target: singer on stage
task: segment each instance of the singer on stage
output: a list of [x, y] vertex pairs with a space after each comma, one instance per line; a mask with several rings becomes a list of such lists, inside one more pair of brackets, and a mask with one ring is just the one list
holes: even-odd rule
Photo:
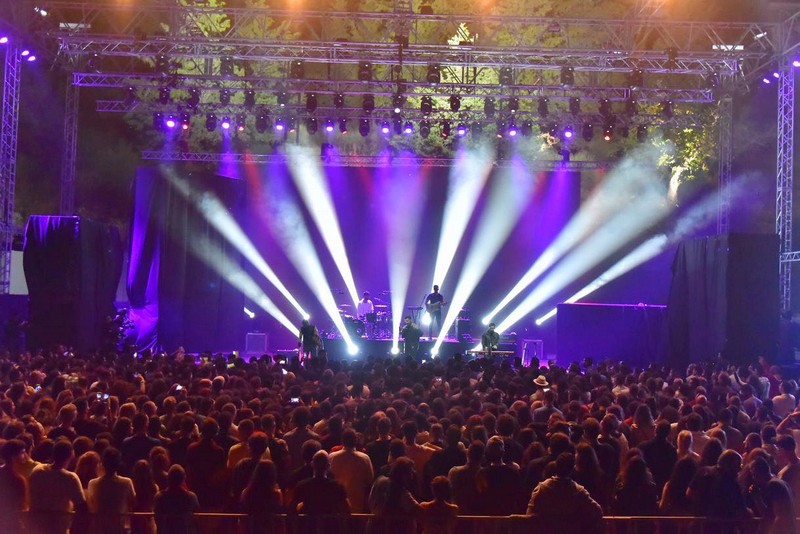
[[497, 350], [499, 344], [500, 338], [499, 334], [495, 330], [496, 326], [495, 323], [490, 323], [488, 326], [488, 330], [484, 333], [481, 338], [482, 350], [489, 354], [493, 351]]
[[422, 332], [412, 320], [411, 316], [406, 316], [404, 319], [404, 324], [401, 329], [400, 334], [404, 341], [404, 355], [412, 357], [416, 357], [419, 351], [419, 342], [422, 335]]

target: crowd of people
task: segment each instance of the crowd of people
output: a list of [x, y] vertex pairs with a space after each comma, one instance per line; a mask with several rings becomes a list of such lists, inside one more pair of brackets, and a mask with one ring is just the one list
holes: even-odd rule
[[0, 367], [0, 532], [191, 532], [195, 527], [195, 512], [239, 513], [239, 528], [253, 533], [278, 531], [277, 517], [370, 514], [373, 531], [442, 533], [458, 531], [458, 517], [525, 515], [565, 532], [598, 532], [604, 516], [695, 516], [744, 520], [771, 534], [795, 532], [795, 512], [800, 504], [800, 461], [795, 433], [800, 431], [795, 382], [763, 360], [741, 368], [718, 361], [692, 364], [685, 371], [654, 364], [639, 370], [620, 362], [585, 361], [567, 366], [521, 367], [510, 361], [452, 359], [419, 363], [409, 358], [367, 358], [363, 361], [281, 360], [268, 355], [246, 360], [234, 354], [107, 354], [75, 355], [62, 348], [51, 353], [2, 354]]

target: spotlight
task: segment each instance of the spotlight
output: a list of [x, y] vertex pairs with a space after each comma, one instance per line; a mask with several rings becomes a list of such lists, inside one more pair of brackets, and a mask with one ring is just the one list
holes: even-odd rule
[[796, 68], [800, 68], [800, 59], [794, 59], [792, 62], [792, 66]]
[[441, 69], [440, 65], [436, 64], [428, 64], [427, 71], [426, 80], [429, 84], [434, 85], [440, 83], [441, 79]]
[[256, 95], [255, 90], [249, 89], [245, 91], [244, 98], [244, 105], [246, 109], [251, 109], [255, 106], [256, 102]]
[[127, 88], [125, 100], [126, 105], [131, 106], [138, 102], [138, 96], [135, 87], [131, 86]]
[[513, 71], [511, 67], [501, 67], [499, 74], [499, 81], [500, 85], [504, 86], [513, 85]]
[[542, 118], [546, 118], [549, 114], [549, 99], [546, 97], [540, 97], [538, 100], [538, 109], [537, 107], [538, 115]]
[[677, 62], [678, 52], [677, 48], [673, 47], [668, 47], [665, 52], [667, 57], [666, 67], [670, 70], [673, 70], [677, 68]]
[[399, 113], [401, 112], [405, 102], [405, 96], [397, 92], [392, 98], [392, 104], [394, 109], [394, 113]]
[[221, 105], [229, 105], [231, 100], [231, 94], [229, 90], [227, 89], [222, 89], [219, 93], [219, 101]]
[[635, 68], [629, 73], [628, 78], [628, 87], [632, 88], [644, 87], [644, 71], [640, 68]]
[[482, 127], [483, 127], [481, 122], [474, 122], [471, 127], [472, 137], [475, 138], [479, 138], [481, 137], [483, 132]]
[[269, 116], [266, 111], [262, 110], [256, 117], [255, 124], [257, 132], [262, 134], [266, 132], [269, 127]]
[[168, 87], [161, 87], [159, 90], [159, 102], [164, 105], [168, 104], [171, 99], [171, 89]]
[[0, 36], [0, 44], [6, 44], [9, 42], [9, 38], [6, 36]]
[[674, 117], [673, 100], [666, 100], [661, 103], [661, 109], [662, 113], [665, 118], [670, 119]]
[[625, 108], [627, 115], [634, 115], [638, 114], [638, 103], [636, 99], [632, 97], [628, 97], [626, 100]]
[[562, 86], [570, 86], [574, 85], [574, 68], [570, 66], [565, 66], [561, 68], [560, 77], [560, 81]]
[[608, 142], [612, 141], [613, 138], [614, 128], [612, 124], [606, 124], [604, 128], [604, 132], [603, 139]]
[[426, 138], [429, 137], [431, 125], [430, 127], [430, 123], [427, 119], [420, 122], [420, 135], [422, 138]]
[[456, 112], [460, 110], [461, 104], [461, 100], [460, 96], [456, 95], [450, 95], [449, 100], [450, 110]]
[[344, 107], [345, 103], [345, 99], [343, 94], [341, 93], [337, 93], [336, 95], [335, 93], [333, 100], [334, 106], [338, 109], [340, 109]]
[[284, 91], [281, 91], [277, 93], [277, 102], [280, 108], [281, 107], [285, 107], [289, 102], [289, 97], [288, 93]]
[[334, 121], [331, 119], [326, 119], [325, 124], [325, 131], [328, 133], [332, 133], [334, 130]]
[[457, 127], [456, 132], [458, 137], [464, 137], [467, 133], [468, 130], [466, 125], [463, 123], [459, 123]]
[[573, 130], [571, 126], [567, 126], [565, 127], [564, 127], [562, 135], [565, 140], [570, 140], [573, 138], [574, 134]]
[[348, 133], [347, 126], [347, 119], [345, 118], [340, 118], [339, 121], [339, 130], [342, 135], [346, 135]]
[[362, 99], [362, 108], [365, 113], [370, 114], [374, 111], [375, 107], [375, 100], [374, 95], [370, 94], [365, 94]]
[[510, 113], [516, 113], [519, 109], [519, 98], [517, 97], [510, 97], [508, 100], [507, 107]]
[[772, 74], [773, 78], [778, 79], [780, 78], [780, 73], [774, 70]]
[[[706, 84], [709, 89], [715, 89], [719, 87], [720, 83], [720, 77], [718, 73], [713, 71], [710, 71], [705, 78]], [[793, 63], [794, 66], [800, 66], [800, 61], [796, 60]]]
[[516, 136], [518, 132], [517, 127], [514, 121], [513, 120], [509, 123], [508, 127], [507, 132], [510, 137], [516, 137]]
[[155, 112], [153, 115], [152, 122], [152, 127], [157, 130], [162, 130], [164, 125], [163, 120], [163, 114], [159, 112]]
[[521, 134], [525, 137], [529, 137], [532, 135], [533, 131], [533, 125], [532, 121], [528, 120], [526, 120], [522, 125], [521, 130]]
[[385, 135], [388, 135], [391, 131], [389, 122], [387, 121], [383, 121], [381, 125], [381, 133]]
[[101, 62], [99, 54], [95, 53], [87, 58], [86, 66], [87, 70], [97, 73], [101, 72], [100, 63]]
[[610, 100], [607, 98], [602, 98], [599, 103], [599, 112], [601, 116], [606, 117], [610, 116], [612, 112], [612, 106]]
[[286, 119], [286, 124], [288, 132], [294, 132], [296, 129], [296, 121], [294, 117], [290, 116]]
[[581, 102], [580, 98], [576, 97], [571, 97], [569, 101], [569, 110], [573, 115], [577, 115], [581, 113]]
[[360, 123], [359, 124], [359, 132], [362, 137], [365, 137], [369, 135], [370, 131], [370, 123], [368, 119], [361, 119]]
[[316, 111], [318, 104], [317, 99], [317, 95], [314, 93], [308, 93], [306, 96], [306, 111], [309, 113], [313, 113]]
[[28, 56], [27, 59], [28, 62], [35, 62], [37, 58], [35, 55], [32, 54]]
[[286, 125], [284, 119], [279, 117], [280, 118], [277, 118], [275, 122], [274, 127], [276, 131], [282, 132], [286, 129]]
[[349, 355], [354, 356], [358, 354], [359, 350], [357, 346], [355, 345], [351, 345], [348, 347], [348, 351]]
[[394, 347], [394, 346], [390, 349], [390, 353], [393, 355], [398, 355], [400, 352], [399, 347]]
[[190, 128], [191, 122], [191, 116], [187, 113], [182, 113], [180, 116], [181, 129], [183, 130], [187, 130]]
[[234, 75], [234, 61], [232, 57], [228, 56], [223, 56], [220, 61], [220, 75], [224, 77], [230, 77]]
[[318, 128], [318, 123], [317, 119], [313, 117], [306, 118], [306, 129], [309, 135], [316, 135]]
[[30, 54], [31, 53], [30, 50], [26, 49], [23, 49], [20, 54], [23, 57], [28, 57]]
[[244, 131], [246, 128], [246, 116], [243, 114], [238, 114], [236, 118], [236, 127], [237, 131]]
[[582, 138], [587, 142], [591, 142], [594, 136], [594, 126], [589, 122], [583, 123], [582, 132]]
[[[188, 91], [188, 95], [186, 103], [191, 108], [197, 108], [200, 102], [200, 90], [195, 88], [190, 88]], [[130, 93], [130, 87], [129, 90]]]
[[205, 123], [205, 127], [207, 131], [212, 132], [216, 130], [217, 124], [217, 119], [216, 115], [212, 113], [212, 114], [207, 115]]
[[420, 104], [420, 108], [421, 112], [425, 115], [430, 115], [432, 112], [433, 104], [431, 96], [422, 96]]
[[358, 76], [359, 80], [363, 82], [368, 82], [372, 80], [372, 64], [369, 62], [359, 62]]
[[404, 126], [402, 131], [406, 134], [413, 134], [414, 130], [413, 124], [411, 121], [407, 121]]
[[304, 62], [301, 60], [292, 60], [290, 63], [289, 76], [293, 79], [304, 79]]
[[446, 120], [442, 121], [441, 137], [444, 138], [448, 138], [451, 134], [451, 123]]
[[170, 66], [170, 62], [166, 55], [161, 54], [156, 57], [155, 66], [155, 72], [164, 75], [169, 74]]
[[496, 110], [494, 98], [488, 97], [484, 99], [484, 112], [486, 116], [490, 118], [494, 116]]
[[393, 121], [393, 129], [395, 134], [400, 136], [403, 132], [403, 123], [400, 117], [396, 117]]
[[227, 117], [223, 117], [221, 122], [220, 125], [223, 130], [229, 130], [231, 123], [230, 119], [226, 116]]
[[638, 142], [641, 143], [647, 140], [648, 134], [648, 130], [646, 126], [645, 125], [641, 125], [637, 128], [636, 137]]
[[764, 76], [762, 79], [762, 83], [768, 85], [772, 82], [771, 81], [768, 76]]

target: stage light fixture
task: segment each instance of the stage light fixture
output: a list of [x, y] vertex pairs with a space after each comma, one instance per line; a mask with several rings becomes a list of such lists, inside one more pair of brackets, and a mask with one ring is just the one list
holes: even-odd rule
[[6, 44], [9, 42], [9, 38], [7, 36], [3, 35], [4, 36], [0, 36], [0, 44]]
[[359, 125], [359, 132], [362, 137], [366, 137], [369, 135], [370, 131], [370, 121], [367, 119], [361, 119]]
[[164, 105], [168, 104], [171, 100], [171, 88], [164, 86], [159, 89], [159, 102]]
[[345, 118], [340, 118], [339, 121], [339, 130], [342, 135], [346, 135], [348, 133], [347, 124], [347, 119]]
[[244, 105], [246, 109], [251, 109], [255, 106], [256, 102], [256, 95], [255, 91], [251, 89], [247, 89], [244, 94]]
[[[711, 89], [715, 89], [719, 87], [721, 82], [720, 77], [718, 73], [714, 71], [710, 71], [706, 76], [705, 80], [707, 87]], [[797, 63], [800, 67], [800, 63], [796, 59], [793, 63]]]
[[87, 71], [97, 73], [101, 73], [101, 61], [100, 57], [98, 53], [92, 53], [87, 59], [86, 63], [86, 67]]
[[308, 117], [306, 120], [306, 129], [309, 135], [315, 135], [318, 130], [318, 120], [314, 117]]
[[661, 102], [661, 111], [663, 115], [666, 119], [670, 119], [674, 117], [673, 101], [668, 99]]
[[23, 49], [20, 53], [21, 57], [28, 57], [31, 53], [29, 49]]
[[433, 110], [433, 102], [431, 96], [422, 96], [420, 103], [420, 111], [425, 115], [430, 115]]
[[373, 94], [365, 94], [362, 98], [362, 108], [365, 113], [370, 114], [374, 111], [375, 107], [375, 98]]
[[635, 68], [629, 73], [628, 78], [628, 86], [631, 88], [638, 88], [644, 86], [644, 70], [640, 68]]
[[231, 121], [229, 117], [226, 116], [222, 118], [220, 125], [221, 129], [226, 131], [230, 129], [231, 125]]
[[37, 58], [37, 56], [33, 54], [32, 54], [28, 56], [27, 59], [28, 62], [35, 62]]
[[571, 126], [565, 126], [562, 132], [562, 136], [564, 140], [571, 140], [574, 136], [574, 132]]
[[391, 133], [392, 129], [390, 125], [389, 126], [389, 121], [383, 121], [381, 124], [381, 133], [384, 135], [388, 135]]
[[410, 121], [406, 121], [403, 128], [403, 133], [404, 133], [408, 135], [413, 134], [414, 130], [413, 123]]
[[277, 118], [275, 122], [274, 127], [276, 131], [281, 132], [285, 131], [286, 127], [286, 124], [283, 118], [279, 117], [280, 118]]
[[460, 110], [461, 104], [461, 97], [457, 95], [454, 94], [449, 97], [449, 103], [451, 112], [452, 111], [457, 112]]
[[170, 62], [168, 56], [161, 54], [156, 57], [155, 66], [155, 72], [162, 75], [166, 75], [169, 74], [170, 68]]
[[507, 134], [512, 138], [517, 136], [518, 131], [516, 123], [512, 120], [511, 122], [510, 120], [507, 130]]
[[428, 84], [435, 85], [441, 82], [441, 68], [439, 64], [429, 64], [427, 68], [426, 80]]
[[609, 117], [612, 112], [612, 106], [611, 101], [607, 98], [602, 98], [599, 103], [599, 112], [601, 116], [605, 117]]
[[397, 93], [392, 96], [392, 104], [394, 109], [394, 113], [401, 113], [403, 107], [405, 103], [405, 97], [403, 94]]
[[569, 100], [569, 110], [573, 115], [577, 115], [581, 113], [581, 99], [578, 97], [571, 97]]
[[514, 114], [515, 113], [519, 110], [519, 98], [517, 97], [510, 97], [507, 102], [507, 109], [508, 109], [510, 113]]
[[303, 60], [292, 60], [290, 63], [289, 76], [293, 79], [303, 79], [305, 72], [305, 66]]
[[289, 102], [289, 96], [287, 92], [285, 91], [279, 91], [277, 94], [277, 102], [280, 108], [286, 107], [286, 106]]
[[325, 131], [328, 133], [332, 133], [334, 130], [334, 121], [331, 119], [326, 119], [325, 124]]
[[212, 132], [216, 130], [217, 126], [217, 118], [215, 114], [211, 113], [206, 116], [205, 127], [208, 132]]
[[224, 77], [230, 77], [234, 75], [234, 59], [230, 56], [223, 56], [220, 61], [220, 75]]
[[422, 138], [426, 138], [430, 135], [431, 127], [430, 122], [426, 119], [420, 122], [420, 135]]
[[236, 130], [241, 132], [245, 130], [246, 128], [246, 116], [243, 114], [238, 114], [236, 117]]
[[152, 127], [159, 131], [163, 129], [164, 123], [163, 114], [159, 112], [154, 112], [152, 119]]
[[533, 133], [533, 122], [529, 120], [525, 120], [527, 121], [524, 121], [521, 127], [521, 134], [525, 137], [530, 137]]
[[619, 133], [622, 138], [628, 138], [630, 133], [629, 126], [627, 125], [621, 125], [619, 129]]
[[638, 102], [634, 97], [630, 97], [626, 99], [625, 109], [627, 115], [634, 115], [638, 114]]
[[191, 124], [191, 118], [190, 114], [186, 113], [181, 113], [180, 118], [181, 129], [183, 130], [187, 130], [190, 128]]
[[483, 131], [483, 126], [481, 122], [475, 121], [471, 126], [471, 133], [472, 137], [477, 139], [478, 138], [482, 137]]
[[765, 75], [762, 79], [762, 83], [766, 84], [767, 85], [771, 84], [771, 81], [768, 76]]
[[647, 126], [643, 125], [639, 125], [637, 129], [636, 136], [638, 143], [642, 143], [646, 141], [648, 137], [648, 130]]
[[546, 118], [549, 114], [549, 99], [546, 97], [540, 97], [538, 100], [538, 105], [537, 109], [538, 115], [542, 118]]
[[138, 95], [135, 87], [129, 86], [126, 91], [125, 102], [126, 106], [132, 106], [138, 102]]
[[674, 47], [670, 47], [666, 49], [665, 53], [667, 57], [666, 67], [670, 70], [675, 70], [678, 66], [677, 62], [678, 54], [678, 49]]
[[451, 133], [451, 125], [450, 121], [446, 120], [444, 120], [441, 124], [441, 136], [442, 138], [446, 138], [450, 137]]
[[314, 113], [318, 106], [317, 96], [316, 93], [306, 93], [306, 111], [309, 113]]
[[555, 123], [551, 123], [548, 125], [542, 125], [541, 124], [540, 129], [544, 126], [545, 129], [543, 133], [547, 133], [549, 136], [554, 138], [558, 137], [558, 125]]
[[345, 98], [343, 94], [344, 93], [338, 93], [334, 95], [333, 100], [334, 106], [338, 109], [340, 109], [344, 107], [345, 103]]
[[358, 73], [358, 77], [360, 81], [365, 82], [370, 82], [372, 79], [372, 64], [369, 62], [363, 61], [359, 63]]
[[255, 124], [257, 132], [261, 134], [265, 133], [269, 128], [269, 115], [265, 110], [261, 110], [256, 117]]
[[226, 89], [221, 89], [219, 92], [219, 103], [222, 105], [229, 105], [231, 100], [231, 94], [230, 90]]
[[501, 67], [499, 73], [499, 84], [502, 86], [506, 86], [513, 85], [513, 68], [505, 66], [507, 67]]
[[562, 66], [560, 73], [560, 81], [562, 86], [570, 86], [574, 85], [574, 68], [570, 66]]
[[604, 127], [604, 132], [603, 139], [608, 142], [612, 141], [613, 139], [614, 132], [614, 128], [612, 124], [607, 123]]
[[495, 101], [493, 97], [488, 97], [484, 99], [484, 113], [487, 117], [492, 118], [495, 114], [496, 110]]
[[196, 88], [191, 88], [188, 90], [188, 94], [186, 102], [189, 107], [195, 109], [197, 108], [200, 102], [200, 90]]
[[593, 141], [594, 133], [594, 125], [590, 122], [585, 122], [582, 127], [582, 137], [584, 141], [589, 142]]
[[467, 134], [468, 130], [466, 125], [463, 123], [459, 123], [457, 127], [456, 132], [458, 137], [463, 137]]

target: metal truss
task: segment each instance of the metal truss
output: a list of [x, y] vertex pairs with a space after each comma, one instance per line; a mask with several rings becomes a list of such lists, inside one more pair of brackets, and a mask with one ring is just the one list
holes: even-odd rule
[[60, 214], [69, 216], [75, 214], [75, 189], [78, 122], [80, 87], [69, 83], [66, 89], [64, 129], [64, 150], [62, 158], [61, 179], [61, 191]]
[[787, 263], [800, 262], [800, 251], [793, 251], [795, 252], [782, 253], [780, 256], [780, 261], [783, 263]]
[[[223, 153], [209, 153], [162, 151], [142, 151], [142, 160], [218, 163], [247, 163], [264, 164], [283, 161], [285, 156], [281, 154]], [[355, 155], [330, 155], [321, 159], [330, 166], [355, 167], [367, 167], [385, 165], [389, 163], [395, 166], [417, 166], [421, 165], [437, 167], [451, 167], [453, 162], [452, 158], [408, 157], [375, 156]], [[613, 162], [584, 161], [564, 162], [560, 160], [532, 160], [528, 162], [532, 170], [545, 170], [564, 169], [576, 171], [598, 169], [606, 169], [612, 166]], [[512, 165], [511, 161], [497, 160], [495, 166]]]
[[718, 182], [719, 198], [717, 224], [717, 234], [727, 234], [730, 229], [731, 190], [732, 168], [733, 123], [733, 98], [729, 95], [725, 95], [719, 100], [718, 109]]
[[18, 129], [20, 90], [20, 75], [21, 59], [19, 47], [9, 44], [6, 49], [4, 69], [2, 111], [0, 134], [0, 294], [8, 294], [10, 290], [13, 234], [14, 234], [14, 217], [16, 170], [16, 161], [18, 141]]
[[[793, 130], [794, 122], [795, 76], [789, 59], [785, 57], [780, 66], [780, 74], [778, 88], [778, 112], [776, 206], [776, 232], [780, 238], [780, 251], [782, 255], [793, 251], [792, 242], [793, 216], [793, 177], [794, 137]], [[792, 267], [789, 262], [784, 261], [780, 262], [780, 301], [783, 310], [791, 309], [791, 289]]]

